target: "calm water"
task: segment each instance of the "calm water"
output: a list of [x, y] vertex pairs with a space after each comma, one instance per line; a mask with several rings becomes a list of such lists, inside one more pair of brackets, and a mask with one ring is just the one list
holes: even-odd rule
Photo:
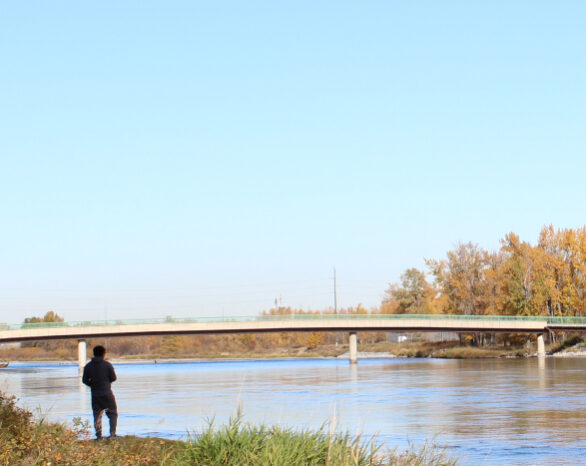
[[[586, 358], [535, 360], [484, 360], [381, 359], [361, 360], [357, 366], [350, 366], [346, 360], [315, 360], [138, 364], [116, 364], [119, 381], [113, 384], [120, 411], [119, 434], [150, 435], [181, 439], [189, 431], [200, 431], [213, 416], [218, 424], [225, 422], [240, 405], [246, 421], [297, 427], [316, 428], [335, 418], [338, 429], [368, 435], [377, 434], [379, 440], [391, 446], [406, 447], [410, 442], [417, 445], [432, 437], [465, 464], [586, 464]], [[21, 404], [54, 420], [70, 422], [75, 415], [90, 420], [90, 395], [77, 376], [77, 367], [72, 365], [26, 364], [13, 363], [0, 371], [0, 389], [19, 398]]]

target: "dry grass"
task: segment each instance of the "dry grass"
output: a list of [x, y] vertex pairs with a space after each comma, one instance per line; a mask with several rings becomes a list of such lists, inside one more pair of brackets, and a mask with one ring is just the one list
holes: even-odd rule
[[509, 352], [501, 349], [482, 348], [474, 347], [453, 347], [444, 349], [434, 352], [433, 357], [439, 358], [460, 359], [472, 359], [495, 358], [501, 357], [509, 354]]

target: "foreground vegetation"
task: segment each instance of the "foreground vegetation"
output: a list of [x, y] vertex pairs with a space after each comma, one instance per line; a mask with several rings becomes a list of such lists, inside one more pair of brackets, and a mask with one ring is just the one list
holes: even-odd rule
[[0, 392], [0, 464], [7, 465], [23, 464], [30, 465], [174, 465], [238, 466], [245, 465], [261, 466], [268, 465], [362, 465], [366, 466], [403, 465], [409, 466], [424, 465], [454, 465], [456, 461], [447, 457], [443, 450], [427, 445], [420, 449], [401, 452], [384, 450], [374, 442], [366, 443], [359, 437], [351, 437], [347, 434], [330, 433], [324, 428], [314, 431], [306, 430], [298, 432], [290, 429], [244, 424], [239, 413], [225, 426], [218, 428], [211, 422], [201, 434], [193, 434], [186, 442], [151, 438], [126, 437], [101, 441], [90, 440], [90, 431], [88, 426], [77, 421], [74, 427], [34, 419], [30, 412], [18, 407], [14, 398], [8, 397]]

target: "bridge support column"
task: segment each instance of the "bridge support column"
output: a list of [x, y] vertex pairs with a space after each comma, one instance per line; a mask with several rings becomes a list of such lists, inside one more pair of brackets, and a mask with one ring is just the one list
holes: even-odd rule
[[540, 359], [541, 358], [545, 357], [545, 347], [543, 334], [538, 334], [537, 339], [537, 355]]
[[87, 345], [85, 340], [79, 340], [78, 343], [78, 364], [79, 374], [81, 375], [83, 371], [83, 369], [86, 363], [87, 355]]
[[350, 332], [349, 337], [349, 356], [350, 364], [356, 364], [357, 362], [357, 333], [355, 332]]

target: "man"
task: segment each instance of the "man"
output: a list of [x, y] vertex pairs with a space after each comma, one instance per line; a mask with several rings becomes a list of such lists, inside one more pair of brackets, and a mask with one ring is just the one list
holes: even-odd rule
[[97, 440], [102, 439], [102, 415], [105, 411], [109, 419], [110, 429], [110, 438], [116, 438], [117, 417], [118, 417], [116, 401], [113, 393], [111, 389], [111, 385], [117, 378], [112, 364], [105, 360], [106, 349], [102, 346], [96, 346], [93, 349], [94, 358], [84, 367], [82, 382], [91, 388], [92, 407], [94, 419], [94, 424]]

